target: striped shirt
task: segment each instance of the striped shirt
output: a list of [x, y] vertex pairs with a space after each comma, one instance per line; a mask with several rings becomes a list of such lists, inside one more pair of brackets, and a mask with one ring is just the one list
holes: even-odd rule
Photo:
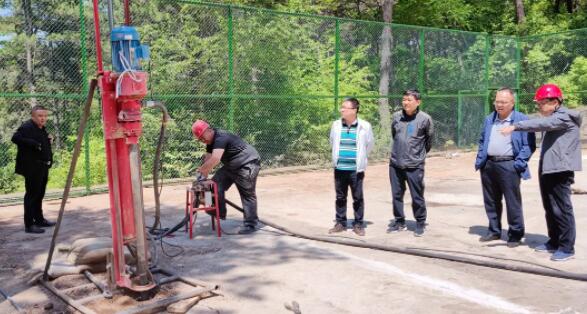
[[339, 152], [339, 156], [336, 168], [337, 170], [352, 171], [356, 171], [357, 167], [356, 158], [357, 160], [357, 133], [358, 121], [356, 121], [350, 126], [346, 124], [342, 120], [342, 127], [341, 132]]

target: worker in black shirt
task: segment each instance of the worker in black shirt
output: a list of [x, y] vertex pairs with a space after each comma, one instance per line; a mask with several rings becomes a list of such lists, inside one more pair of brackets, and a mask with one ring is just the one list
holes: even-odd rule
[[48, 119], [48, 111], [44, 106], [36, 105], [31, 109], [31, 119], [23, 123], [14, 134], [11, 141], [18, 146], [15, 172], [25, 177], [24, 213], [25, 232], [30, 233], [42, 233], [45, 231], [40, 227], [50, 227], [56, 224], [45, 219], [43, 215], [42, 204], [48, 180], [48, 171], [52, 164], [51, 136], [47, 132], [45, 126]]
[[239, 230], [238, 234], [248, 234], [256, 231], [256, 226], [258, 221], [257, 210], [256, 183], [260, 167], [260, 158], [258, 153], [254, 148], [239, 137], [224, 130], [213, 128], [206, 122], [202, 120], [197, 120], [192, 127], [192, 132], [195, 138], [206, 145], [206, 153], [204, 157], [204, 162], [197, 170], [202, 176], [207, 177], [210, 171], [222, 161], [223, 166], [214, 174], [212, 180], [216, 182], [218, 186], [218, 191], [220, 218], [224, 219], [226, 215], [225, 191], [234, 183], [237, 187], [242, 202], [244, 213], [244, 226]]

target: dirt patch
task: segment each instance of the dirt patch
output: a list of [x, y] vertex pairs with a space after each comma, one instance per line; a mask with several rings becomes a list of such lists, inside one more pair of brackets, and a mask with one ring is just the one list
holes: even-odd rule
[[88, 279], [83, 275], [68, 275], [57, 278], [52, 282], [56, 289], [62, 290], [90, 283]]
[[[159, 264], [187, 277], [220, 284], [225, 296], [205, 299], [203, 303], [223, 313], [246, 313], [269, 314], [285, 312], [284, 303], [298, 302], [302, 312], [329, 313], [345, 313], [434, 312], [448, 313], [459, 312], [491, 313], [500, 312], [582, 312], [587, 306], [583, 291], [587, 291], [587, 283], [529, 275], [423, 258], [313, 242], [284, 236], [267, 227], [251, 235], [231, 235], [242, 223], [242, 214], [230, 209], [227, 219], [221, 222], [225, 234], [218, 238], [206, 219], [198, 219], [195, 238], [190, 240], [182, 230], [157, 245]], [[414, 223], [409, 193], [404, 197], [408, 231], [391, 234], [386, 232], [393, 216], [387, 164], [370, 164], [365, 177], [365, 204], [366, 236], [358, 238], [350, 229], [339, 236], [372, 243], [454, 252], [467, 256], [484, 255], [496, 260], [516, 259], [578, 273], [587, 273], [587, 203], [582, 195], [572, 195], [577, 227], [576, 254], [574, 259], [563, 263], [550, 262], [548, 254], [536, 253], [533, 248], [547, 240], [545, 220], [538, 188], [536, 157], [529, 163], [533, 179], [522, 183], [526, 235], [521, 247], [511, 248], [506, 247], [507, 225], [505, 212], [502, 218], [503, 238], [489, 243], [479, 243], [478, 238], [487, 232], [487, 218], [484, 210], [479, 175], [473, 168], [475, 153], [428, 158], [426, 168], [426, 199], [428, 203], [428, 225], [424, 238], [413, 237]], [[319, 171], [277, 174], [260, 178], [258, 184], [259, 216], [289, 228], [325, 237], [333, 224], [335, 199], [332, 170]], [[0, 287], [15, 297], [32, 312], [41, 313], [43, 302], [54, 302], [54, 312], [68, 309], [41, 288], [37, 294], [26, 294], [32, 289], [25, 284], [31, 275], [43, 269], [53, 228], [40, 236], [23, 233], [21, 206], [0, 207]], [[107, 194], [70, 199], [63, 218], [59, 243], [70, 243], [81, 238], [111, 236]], [[162, 199], [162, 227], [173, 226], [184, 217], [185, 185], [164, 185]], [[118, 296], [111, 300], [92, 301], [100, 313], [110, 313], [138, 304], [127, 296]], [[145, 189], [146, 225], [151, 225], [154, 209], [151, 189]], [[587, 191], [587, 174], [577, 171], [573, 188]], [[164, 285], [155, 298], [163, 298], [188, 289]], [[44, 209], [48, 218], [55, 220], [59, 205], [47, 202]], [[234, 187], [227, 192], [227, 198], [238, 203], [240, 199]], [[350, 226], [353, 218], [352, 200], [347, 214]], [[69, 287], [74, 284], [63, 282], [61, 287]]]

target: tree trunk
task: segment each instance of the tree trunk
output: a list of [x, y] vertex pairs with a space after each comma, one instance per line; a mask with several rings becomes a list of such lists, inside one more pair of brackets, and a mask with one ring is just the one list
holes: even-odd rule
[[[391, 27], [389, 25], [385, 25], [382, 31], [380, 49], [380, 72], [379, 95], [388, 95], [389, 91], [390, 79], [392, 71], [391, 53], [393, 40]], [[386, 139], [390, 136], [391, 118], [389, 106], [389, 99], [387, 98], [380, 98], [378, 104], [380, 132], [378, 137], [381, 139]], [[382, 4], [383, 18], [385, 23], [392, 23], [393, 5], [395, 4], [395, 0], [383, 0]]]
[[[22, 6], [25, 22], [25, 33], [27, 38], [25, 42], [26, 58], [27, 84], [29, 88], [29, 93], [35, 93], [34, 70], [34, 40], [33, 35], [34, 33], [31, 0], [22, 0]], [[30, 104], [32, 108], [36, 104], [36, 99], [32, 97]]]
[[558, 14], [559, 12], [560, 14], [560, 10], [561, 0], [556, 0], [555, 3], [554, 8], [554, 12]]
[[519, 24], [523, 24], [525, 21], [525, 12], [524, 7], [523, 0], [515, 0], [516, 11], [517, 19], [517, 23]]
[[572, 0], [566, 0], [566, 5], [568, 14], [569, 13], [574, 13], [576, 8], [575, 3], [576, 5], [576, 1]]

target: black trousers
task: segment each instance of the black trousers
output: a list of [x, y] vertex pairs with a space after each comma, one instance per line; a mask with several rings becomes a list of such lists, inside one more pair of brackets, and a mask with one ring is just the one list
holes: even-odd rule
[[215, 174], [212, 179], [217, 183], [218, 187], [219, 209], [221, 218], [225, 217], [227, 212], [225, 198], [225, 193], [232, 185], [234, 183], [238, 190], [241, 200], [244, 212], [244, 224], [247, 226], [256, 226], [258, 221], [257, 208], [256, 183], [260, 168], [260, 164], [257, 160], [246, 164], [236, 170], [232, 170], [222, 166]]
[[346, 214], [347, 210], [347, 202], [348, 188], [350, 187], [353, 200], [354, 218], [353, 226], [358, 224], [359, 225], [363, 225], [364, 209], [363, 188], [364, 172], [348, 171], [334, 169], [336, 199], [335, 203], [336, 211], [336, 222], [346, 226], [347, 220]]
[[42, 201], [45, 195], [46, 187], [48, 180], [48, 168], [43, 168], [38, 173], [30, 174], [25, 177], [24, 213], [24, 219], [25, 227], [30, 227], [37, 223], [41, 223], [44, 219], [42, 208]]
[[545, 210], [546, 221], [549, 239], [548, 244], [566, 253], [574, 253], [574, 247], [576, 235], [576, 230], [575, 221], [571, 199], [571, 186], [574, 182], [574, 172], [570, 171], [540, 175], [539, 182], [543, 206]]
[[501, 236], [501, 220], [503, 209], [502, 199], [505, 198], [507, 212], [508, 230], [508, 239], [518, 241], [523, 237], [525, 232], [522, 205], [522, 200], [520, 188], [520, 177], [514, 167], [514, 161], [497, 161], [487, 160], [485, 167], [481, 169], [481, 180], [482, 184], [485, 209], [489, 222], [488, 231], [489, 233]]
[[424, 168], [398, 168], [391, 165], [389, 167], [389, 175], [392, 193], [393, 203], [393, 211], [396, 222], [405, 223], [404, 204], [403, 200], [406, 190], [406, 182], [408, 186], [411, 194], [413, 215], [417, 222], [425, 222], [427, 217], [427, 213], [424, 195], [425, 186], [424, 185]]

